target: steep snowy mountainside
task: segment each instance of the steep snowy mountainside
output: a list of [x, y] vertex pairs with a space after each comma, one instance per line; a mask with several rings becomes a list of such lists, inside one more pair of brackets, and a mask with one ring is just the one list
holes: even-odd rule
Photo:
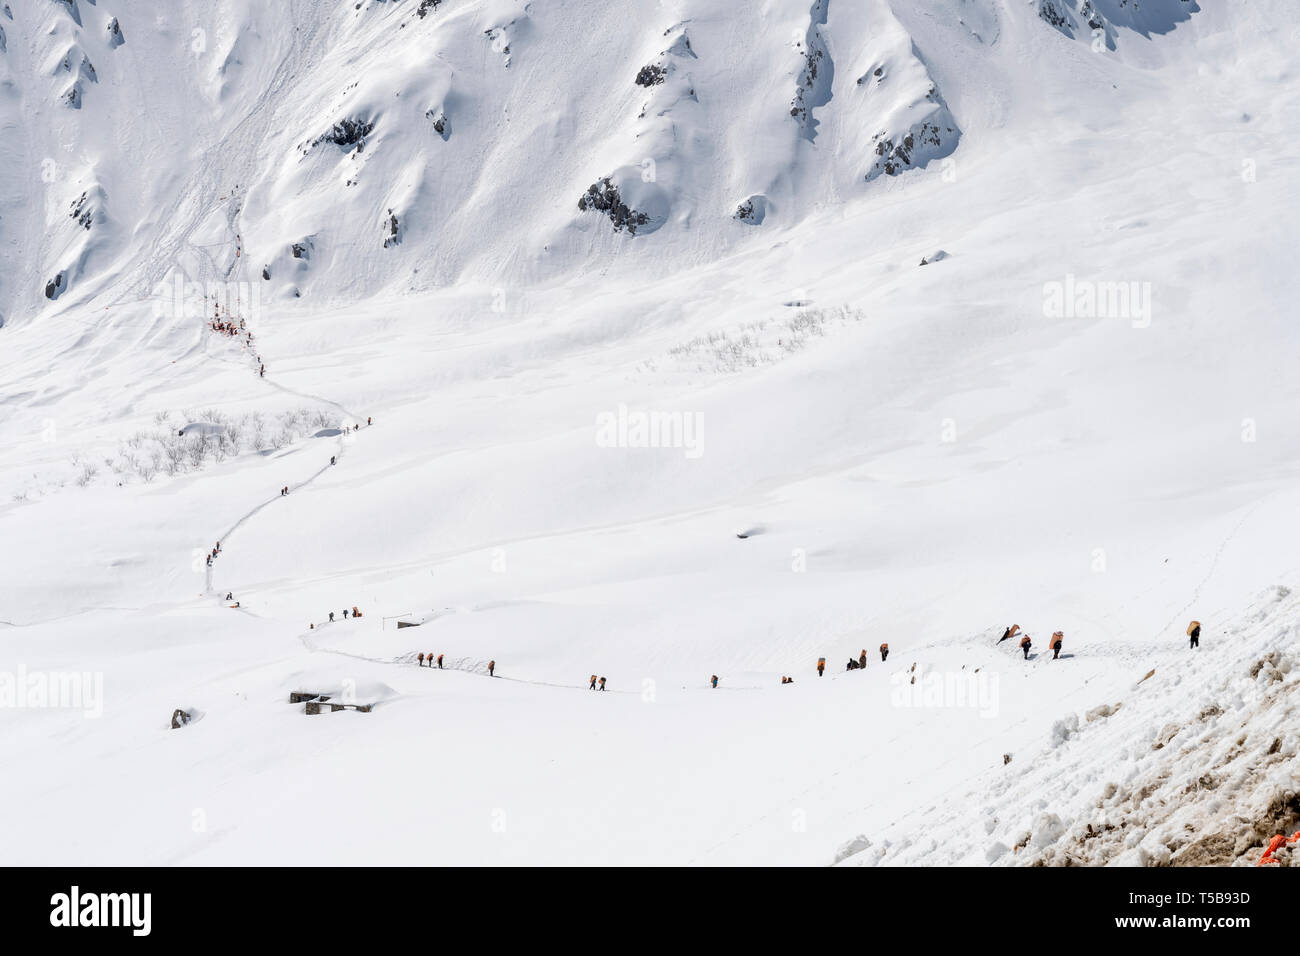
[[[1256, 865], [1272, 835], [1300, 830], [1300, 674], [1297, 670], [1296, 598], [1288, 588], [1276, 585], [1242, 608], [1213, 652], [1189, 661], [1155, 653], [1148, 646], [1116, 644], [1107, 649], [1130, 680], [1094, 681], [1088, 697], [1040, 715], [1031, 746], [1011, 753], [938, 805], [918, 808], [872, 839], [864, 834], [841, 849], [839, 859], [854, 865]], [[986, 667], [999, 656], [984, 648], [967, 648], [964, 656], [979, 655]], [[945, 821], [941, 829], [926, 825], [933, 818]], [[899, 683], [894, 693], [913, 688]]]
[[[339, 303], [378, 293], [436, 289], [460, 281], [518, 285], [607, 267], [661, 275], [763, 240], [739, 224], [763, 223], [766, 233], [795, 225], [826, 204], [870, 199], [870, 182], [951, 155], [962, 133], [932, 68], [953, 69], [952, 85], [985, 88], [988, 77], [960, 74], [999, 40], [1001, 4], [931, 5], [778, 0], [759, 5], [724, 5], [698, 0], [658, 4], [465, 0], [343, 3], [303, 0], [282, 4], [104, 2], [33, 0], [12, 11], [2, 69], [9, 108], [5, 185], [15, 198], [4, 221], [5, 262], [0, 311], [21, 321], [98, 298], [111, 307], [146, 296], [173, 269], [198, 282], [230, 277], [261, 281], [263, 298]], [[66, 212], [88, 188], [101, 195], [90, 229], [73, 233]], [[928, 35], [919, 42], [897, 17], [926, 17]], [[1032, 21], [1033, 43], [1051, 42], [1043, 23]], [[748, 201], [763, 212], [737, 216]], [[45, 208], [17, 199], [41, 195]]]

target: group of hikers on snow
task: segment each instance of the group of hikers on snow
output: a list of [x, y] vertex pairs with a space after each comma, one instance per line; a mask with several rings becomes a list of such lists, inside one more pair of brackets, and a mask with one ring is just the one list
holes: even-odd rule
[[[427, 655], [422, 652], [418, 654], [417, 660], [418, 666], [427, 666], [431, 668], [444, 669], [444, 656], [441, 652], [435, 656], [431, 651]], [[494, 676], [495, 666], [495, 660], [490, 660], [487, 665], [488, 675], [490, 677]]]
[[[290, 486], [283, 486], [279, 493], [281, 497], [287, 496], [290, 492]], [[332, 467], [337, 464], [337, 456], [331, 456], [329, 463]], [[372, 417], [367, 417], [367, 425], [372, 425]], [[359, 424], [353, 424], [353, 431], [359, 430]]]
[[[1188, 625], [1186, 633], [1189, 638], [1189, 649], [1198, 648], [1201, 628], [1200, 622], [1193, 620]], [[1055, 631], [1049, 640], [1048, 646], [1053, 652], [1053, 661], [1059, 658], [1063, 645], [1063, 631]], [[1029, 660], [1029, 652], [1033, 645], [1030, 637], [1025, 633], [1018, 642], [1025, 660]], [[1021, 631], [1019, 625], [1013, 624], [1005, 629], [1003, 634], [997, 643], [1013, 638]]]
[[[1055, 631], [1049, 641], [1049, 649], [1053, 650], [1053, 660], [1058, 659], [1063, 645], [1063, 632]], [[1025, 661], [1029, 659], [1029, 652], [1033, 645], [1030, 637], [1024, 633], [1019, 642], [1019, 646], [1023, 653]], [[997, 643], [999, 644], [1006, 640], [1014, 638], [1020, 631], [1019, 624], [1013, 624], [1005, 629], [1003, 634]]]
[[[362, 614], [356, 605], [351, 608], [351, 616], [354, 618], [361, 618]], [[331, 611], [328, 615], [328, 621], [332, 623], [335, 621], [335, 614]], [[347, 619], [349, 616], [349, 612], [347, 608], [344, 608], [342, 612], [343, 619]]]
[[[850, 658], [846, 666], [846, 670], [865, 669], [867, 665], [868, 651], [864, 648], [857, 659]], [[887, 643], [883, 643], [878, 647], [882, 663], [886, 661], [889, 653], [889, 647]], [[819, 677], [824, 675], [826, 660], [823, 656], [817, 660], [817, 669]], [[791, 683], [794, 681], [783, 676], [782, 683]]]
[[[226, 319], [220, 318], [220, 308], [214, 304], [214, 312], [209, 324], [210, 329], [216, 333], [223, 334], [231, 338], [243, 338], [243, 344], [251, 350], [253, 343], [253, 334], [246, 330], [244, 318], [239, 318], [237, 325], [229, 316], [228, 310]], [[259, 377], [265, 377], [265, 366], [260, 357], [254, 353], [254, 358], [259, 366]]]

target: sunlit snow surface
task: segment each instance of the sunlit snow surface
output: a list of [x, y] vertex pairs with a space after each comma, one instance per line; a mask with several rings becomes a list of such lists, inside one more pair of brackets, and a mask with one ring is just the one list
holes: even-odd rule
[[[723, 3], [508, 2], [292, 3], [7, 2], [0, 82], [0, 656], [4, 675], [102, 677], [102, 707], [0, 707], [3, 844], [10, 863], [848, 864], [1255, 862], [1278, 795], [1297, 790], [1295, 598], [1300, 517], [1298, 394], [1294, 17], [1281, 2], [1144, 3], [1142, 16], [1098, 0], [1099, 39], [1073, 9], [1060, 30], [1024, 2], [842, 2]], [[228, 289], [256, 344], [217, 334], [186, 308], [185, 281]], [[606, 176], [647, 223], [633, 233], [577, 201]], [[895, 175], [877, 169], [881, 151], [930, 123], [944, 132]], [[296, 690], [377, 706], [305, 717]], [[679, 441], [640, 441], [649, 415], [677, 415]], [[374, 125], [355, 144], [320, 139], [346, 118]], [[996, 637], [1013, 621], [1034, 637], [1031, 660]], [[1132, 297], [1119, 311], [1077, 297], [1122, 286]], [[915, 689], [975, 687], [975, 702]], [[443, 672], [418, 667], [417, 652], [446, 654]], [[1045, 650], [1053, 630], [1066, 634], [1060, 661]], [[1196, 652], [1183, 633], [1193, 617], [1204, 625]], [[634, 82], [649, 65], [664, 67], [663, 83]], [[823, 64], [803, 95], [811, 48]], [[170, 730], [177, 707], [201, 718]], [[866, 672], [843, 669], [866, 648]]]

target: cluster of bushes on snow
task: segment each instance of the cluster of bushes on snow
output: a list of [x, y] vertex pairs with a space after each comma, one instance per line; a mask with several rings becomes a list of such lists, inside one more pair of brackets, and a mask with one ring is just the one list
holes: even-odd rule
[[301, 408], [268, 415], [256, 411], [233, 417], [218, 410], [188, 411], [177, 417], [167, 410], [155, 414], [152, 429], [138, 431], [121, 442], [115, 455], [105, 456], [100, 462], [79, 451], [69, 458], [69, 470], [49, 478], [39, 487], [30, 486], [13, 494], [13, 500], [20, 503], [70, 484], [83, 488], [104, 479], [120, 485], [138, 481], [151, 484], [158, 476], [171, 477], [191, 473], [247, 453], [271, 454], [319, 431], [340, 429], [340, 418], [330, 410]]
[[[861, 310], [842, 305], [836, 308], [802, 308], [792, 316], [780, 320], [768, 319], [745, 322], [731, 330], [714, 330], [670, 348], [668, 354], [676, 365], [693, 365], [695, 371], [730, 373], [770, 364], [801, 350], [817, 339], [825, 337], [843, 326], [860, 322], [864, 316]], [[642, 367], [650, 371], [659, 370], [656, 362], [646, 362]]]

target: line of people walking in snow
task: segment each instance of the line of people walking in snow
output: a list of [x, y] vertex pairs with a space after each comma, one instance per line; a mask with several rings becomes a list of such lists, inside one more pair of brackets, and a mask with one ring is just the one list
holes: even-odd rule
[[[284, 497], [288, 496], [290, 492], [290, 486], [286, 485], [279, 490], [279, 496]], [[331, 455], [329, 462], [330, 466], [337, 465], [337, 455]], [[352, 427], [353, 432], [360, 429], [360, 425], [355, 423]], [[367, 426], [371, 425], [373, 421], [372, 417], [367, 417]], [[344, 431], [348, 430], [345, 425]]]
[[[417, 659], [417, 666], [444, 669], [444, 655], [419, 652]], [[1192, 621], [1186, 630], [1190, 640], [1189, 648], [1198, 648], [1201, 625], [1199, 621]], [[1053, 660], [1058, 659], [1063, 645], [1063, 631], [1055, 631], [1050, 638], [1049, 648], [1053, 650]], [[864, 647], [857, 659], [849, 658], [846, 670], [866, 669], [868, 653]], [[592, 674], [589, 679], [589, 690], [606, 691], [606, 677]], [[1010, 639], [1021, 633], [1019, 625], [1013, 624], [1005, 629], [997, 644]], [[1033, 645], [1029, 635], [1023, 634], [1019, 644], [1026, 661]], [[824, 675], [827, 660], [820, 656], [816, 664], [819, 677]], [[887, 660], [889, 649], [888, 643], [882, 643], [879, 648], [882, 664]], [[714, 673], [708, 681], [712, 689], [718, 689], [720, 678]], [[495, 676], [495, 659], [488, 662], [488, 676]], [[783, 674], [780, 681], [782, 685], [794, 683], [794, 678]], [[352, 610], [353, 618], [363, 616], [355, 605]], [[329, 621], [334, 622], [334, 612], [329, 612]], [[348, 611], [344, 608], [343, 617], [348, 618]], [[213, 554], [219, 550], [219, 543]], [[227, 594], [227, 600], [233, 595]]]
[[[362, 614], [356, 605], [351, 608], [351, 617], [356, 618], [361, 618]], [[328, 613], [328, 622], [333, 623], [335, 620], [335, 613], [332, 611]], [[349, 618], [349, 612], [347, 608], [342, 609], [342, 615], [345, 620]]]
[[[1054, 631], [1049, 640], [1048, 646], [1053, 652], [1053, 660], [1058, 659], [1063, 647], [1063, 631]], [[1033, 646], [1033, 642], [1028, 634], [1022, 634], [1018, 646], [1022, 650], [1024, 659], [1029, 660], [1029, 653]], [[1005, 629], [1003, 634], [996, 643], [1000, 644], [1005, 640], [1013, 639], [1021, 632], [1018, 624], [1013, 624]]]
[[242, 340], [241, 344], [248, 349], [259, 366], [259, 377], [265, 377], [265, 365], [260, 356], [253, 352], [254, 340], [253, 333], [246, 328], [245, 318], [240, 317], [237, 322], [231, 317], [227, 307], [223, 319], [220, 305], [214, 303], [214, 313], [208, 324], [211, 331], [228, 337]]
[[[444, 655], [441, 653], [435, 656], [431, 651], [427, 654], [420, 652], [417, 658], [417, 664], [422, 667], [426, 665], [431, 668], [444, 669]], [[488, 662], [487, 669], [489, 678], [495, 676], [495, 660], [493, 659]]]

